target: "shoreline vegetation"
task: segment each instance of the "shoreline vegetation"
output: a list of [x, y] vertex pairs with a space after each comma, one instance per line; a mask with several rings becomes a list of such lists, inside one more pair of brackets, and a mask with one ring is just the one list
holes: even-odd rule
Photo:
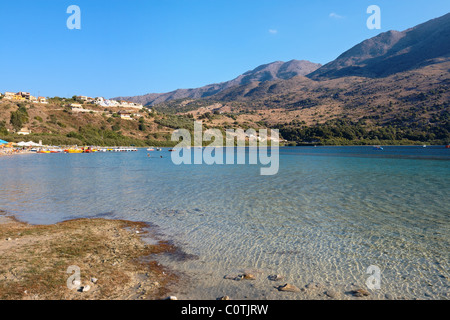
[[[161, 147], [172, 148], [182, 141], [160, 140], [159, 141], [153, 140], [149, 141], [131, 140], [126, 139], [124, 142], [114, 140], [80, 139], [73, 140], [63, 136], [52, 134], [31, 134], [25, 137], [23, 136], [10, 134], [8, 135], [0, 135], [0, 139], [6, 140], [15, 143], [22, 141], [32, 141], [37, 143], [41, 140], [44, 145], [59, 146], [71, 146], [75, 145], [82, 146], [92, 146], [107, 147], [112, 146], [116, 147], [125, 146], [135, 146], [140, 148], [153, 147]], [[419, 141], [406, 139], [363, 139], [351, 140], [340, 138], [338, 139], [312, 140], [307, 142], [298, 140], [289, 140], [278, 143], [281, 146], [358, 146], [371, 146], [375, 145], [398, 146], [411, 146], [432, 145], [448, 145], [447, 139], [437, 140], [428, 140], [424, 139]], [[203, 146], [205, 147], [212, 143], [209, 141], [203, 141]], [[222, 145], [226, 146], [225, 138]], [[248, 140], [245, 145], [248, 146]], [[270, 139], [268, 144], [270, 147]]]
[[[0, 139], [15, 143], [25, 140], [36, 142], [42, 141], [44, 145], [112, 146], [161, 147], [174, 147], [180, 142], [171, 140], [172, 132], [177, 129], [185, 129], [192, 133], [194, 129], [194, 121], [202, 121], [203, 130], [217, 128], [225, 135], [225, 130], [248, 129], [278, 129], [281, 137], [280, 145], [295, 146], [323, 145], [336, 146], [359, 145], [447, 145], [450, 141], [448, 125], [448, 112], [433, 116], [428, 122], [416, 121], [408, 116], [384, 124], [379, 118], [377, 124], [371, 123], [377, 119], [368, 116], [357, 120], [351, 120], [346, 117], [305, 123], [297, 115], [288, 121], [277, 118], [278, 113], [272, 114], [275, 110], [258, 111], [242, 107], [232, 111], [212, 111], [208, 108], [198, 109], [194, 115], [194, 111], [186, 112], [175, 105], [171, 113], [164, 109], [143, 107], [139, 114], [126, 119], [122, 118], [120, 110], [89, 105], [84, 106], [95, 109], [91, 112], [75, 112], [71, 106], [71, 100], [52, 101], [44, 105], [15, 102], [0, 99]], [[206, 146], [211, 143], [205, 140], [202, 145]]]
[[[32, 225], [22, 222], [0, 210], [0, 300], [58, 300], [62, 299], [91, 300], [117, 299], [124, 300], [137, 300], [141, 299], [158, 300], [167, 297], [170, 287], [178, 282], [179, 276], [153, 260], [156, 255], [176, 252], [176, 247], [166, 242], [146, 243], [141, 235], [148, 235], [148, 225], [143, 222], [136, 222], [125, 220], [113, 220], [101, 218], [82, 218], [49, 225]], [[80, 283], [76, 283], [77, 288], [69, 289], [67, 285], [69, 277], [74, 275], [73, 270], [68, 272], [70, 266], [80, 267]]]

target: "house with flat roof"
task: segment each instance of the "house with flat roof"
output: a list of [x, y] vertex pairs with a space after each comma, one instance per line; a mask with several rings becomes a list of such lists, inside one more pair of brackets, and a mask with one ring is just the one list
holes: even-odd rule
[[24, 99], [28, 99], [26, 100], [30, 99], [31, 94], [28, 92], [19, 92], [15, 95], [18, 95], [24, 98]]
[[48, 103], [45, 97], [39, 96], [37, 99], [39, 103], [46, 104]]
[[28, 135], [32, 132], [26, 128], [22, 128], [18, 133], [17, 131], [17, 134], [22, 135]]
[[118, 113], [122, 120], [123, 119], [131, 120], [132, 118], [131, 119], [132, 114], [130, 112], [126, 111], [119, 111]]
[[14, 96], [17, 94], [13, 92], [5, 92], [4, 94], [4, 98], [9, 100], [13, 100], [13, 96]]

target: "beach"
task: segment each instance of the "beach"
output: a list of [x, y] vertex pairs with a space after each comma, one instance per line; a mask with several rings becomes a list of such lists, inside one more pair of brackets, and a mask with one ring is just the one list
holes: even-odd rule
[[[89, 300], [118, 299], [123, 300], [150, 299], [164, 299], [168, 293], [168, 286], [173, 285], [177, 282], [177, 276], [149, 257], [173, 251], [175, 247], [163, 242], [148, 244], [143, 238], [148, 234], [145, 223], [122, 220], [94, 219], [77, 219], [49, 225], [32, 225], [20, 221], [3, 213], [0, 218], [0, 300], [58, 300], [62, 299]], [[80, 271], [80, 282], [70, 282], [75, 286], [69, 290], [68, 281], [73, 274], [77, 266]]]
[[8, 148], [4, 148], [6, 149], [0, 149], [0, 157], [3, 156], [19, 155], [28, 154], [34, 154], [36, 153], [29, 150], [24, 150]]

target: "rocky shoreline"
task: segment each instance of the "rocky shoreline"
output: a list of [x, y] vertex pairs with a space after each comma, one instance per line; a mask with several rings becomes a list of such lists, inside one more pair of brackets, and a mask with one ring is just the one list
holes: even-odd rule
[[148, 235], [147, 224], [142, 222], [135, 222], [124, 220], [110, 220], [101, 218], [69, 220], [51, 225], [30, 225], [0, 212], [0, 300], [42, 300], [65, 299], [69, 300], [140, 299], [165, 299], [170, 293], [169, 287], [177, 284], [179, 276], [152, 259], [159, 254], [165, 254], [177, 251], [174, 246], [166, 242], [159, 241], [154, 244], [147, 244], [142, 235]]
[[[369, 290], [363, 283], [350, 283], [344, 286], [330, 283], [306, 282], [302, 283], [283, 274], [277, 274], [272, 270], [244, 269], [225, 274], [217, 278], [211, 273], [197, 275], [193, 274], [184, 275], [183, 271], [175, 271], [177, 266], [166, 267], [167, 260], [161, 264], [159, 257], [168, 256], [176, 262], [199, 259], [187, 254], [179, 247], [167, 241], [161, 241], [156, 227], [143, 222], [107, 219], [98, 217], [74, 219], [50, 225], [30, 225], [5, 214], [0, 209], [0, 300], [51, 300], [55, 299], [76, 300], [142, 300], [180, 299], [235, 300], [248, 299], [267, 300], [403, 300], [408, 298], [401, 296], [396, 296], [385, 290]], [[196, 288], [199, 277], [211, 286], [199, 296]], [[80, 272], [80, 278], [69, 281], [77, 267]], [[212, 283], [216, 289], [211, 290]]]

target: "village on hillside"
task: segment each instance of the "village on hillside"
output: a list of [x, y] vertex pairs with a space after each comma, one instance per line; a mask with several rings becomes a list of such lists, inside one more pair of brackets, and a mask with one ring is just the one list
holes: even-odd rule
[[37, 97], [37, 98], [33, 96], [28, 92], [16, 92], [18, 93], [10, 92], [6, 92], [2, 95], [0, 92], [0, 96], [3, 96], [4, 99], [15, 101], [29, 101], [35, 103], [41, 103], [45, 104], [48, 103], [46, 98], [41, 96]]
[[[144, 106], [141, 104], [136, 103], [122, 100], [120, 101], [106, 99], [102, 97], [98, 97], [94, 98], [85, 96], [76, 96], [77, 99], [85, 104], [95, 104], [102, 107], [116, 107], [127, 108], [142, 109]], [[36, 103], [48, 104], [47, 98], [40, 96], [36, 98], [28, 92], [21, 91], [16, 93], [12, 92], [5, 92], [4, 94], [0, 94], [4, 99], [15, 101], [28, 101]], [[72, 104], [74, 107], [81, 106], [81, 104]]]
[[[0, 100], [18, 103], [22, 102], [29, 103], [49, 105], [56, 101], [67, 102], [65, 106], [70, 108], [73, 113], [104, 113], [106, 109], [113, 108], [117, 110], [115, 112], [120, 119], [131, 120], [139, 118], [142, 115], [138, 112], [145, 107], [141, 104], [122, 100], [118, 101], [104, 98], [105, 97], [98, 97], [94, 98], [86, 96], [74, 96], [71, 98], [47, 97], [40, 96], [36, 97], [29, 93], [24, 91], [16, 92], [10, 92], [6, 91], [3, 95], [0, 91]], [[24, 127], [14, 132], [17, 134], [22, 135], [28, 135], [32, 133], [30, 129]], [[106, 108], [103, 110], [99, 110], [99, 108]]]
[[[100, 97], [93, 98], [85, 96], [76, 96], [78, 103], [72, 103], [69, 105], [72, 111], [73, 112], [77, 112], [92, 113], [99, 112], [89, 108], [89, 105], [95, 105], [100, 107], [109, 108], [119, 108], [134, 109], [140, 110], [144, 108], [143, 104], [139, 104], [132, 102], [122, 100], [120, 101], [113, 100]], [[123, 119], [132, 119], [132, 116], [139, 116], [139, 114], [136, 114], [129, 110], [122, 110], [117, 113]]]

